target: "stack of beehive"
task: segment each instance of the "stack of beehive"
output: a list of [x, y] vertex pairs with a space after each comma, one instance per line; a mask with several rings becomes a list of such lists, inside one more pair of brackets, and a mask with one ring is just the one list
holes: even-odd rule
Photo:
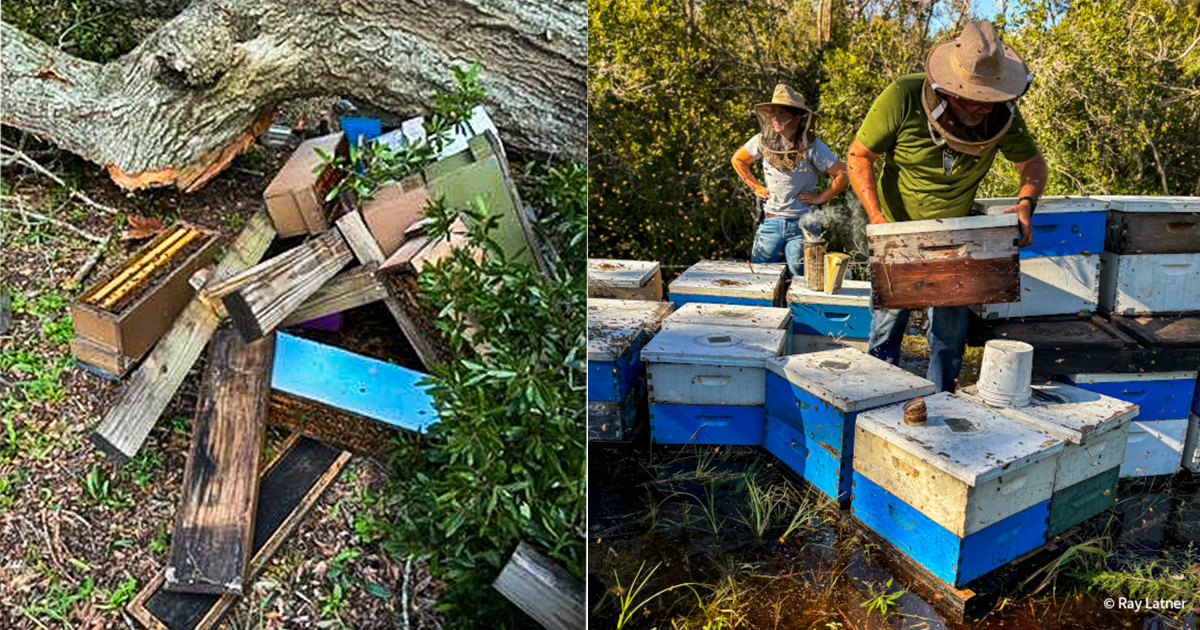
[[867, 351], [872, 318], [870, 309], [871, 285], [868, 281], [844, 280], [841, 288], [835, 295], [807, 289], [802, 278], [795, 278], [791, 283], [786, 299], [792, 315], [792, 351], [797, 353], [849, 347]]
[[663, 320], [671, 311], [671, 304], [664, 302], [594, 298], [588, 302], [588, 411], [589, 441], [628, 441], [634, 438], [639, 428], [638, 421], [645, 397], [645, 371], [641, 356], [641, 348], [658, 330]]

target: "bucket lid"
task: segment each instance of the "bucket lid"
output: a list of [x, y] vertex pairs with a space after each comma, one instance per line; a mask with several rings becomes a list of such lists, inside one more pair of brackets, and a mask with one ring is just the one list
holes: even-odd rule
[[[1072, 443], [1079, 444], [1088, 441], [1092, 436], [1102, 434], [1131, 421], [1138, 413], [1138, 405], [1065, 384], [1033, 385], [1030, 404], [1026, 407], [995, 409], [1001, 414]], [[962, 396], [970, 398], [977, 397], [977, 388], [972, 386], [959, 391]]]
[[854, 348], [844, 348], [776, 358], [767, 362], [767, 369], [841, 411], [847, 413], [870, 409], [934, 393], [936, 388], [933, 383]]
[[945, 392], [925, 397], [927, 420], [925, 426], [911, 426], [904, 423], [902, 403], [868, 411], [858, 416], [856, 426], [917, 457], [970, 486], [976, 486], [1059, 453], [1065, 447], [1062, 439], [1023, 424], [968, 398]]
[[786, 263], [752, 263], [736, 261], [722, 261], [702, 260], [686, 270], [669, 285], [669, 292], [697, 295], [709, 295], [774, 300], [779, 293], [787, 268]]
[[595, 259], [589, 258], [587, 262], [587, 270], [588, 286], [593, 287], [624, 288], [640, 288], [646, 285], [650, 280], [660, 269], [660, 262], [605, 259]]
[[682, 324], [719, 326], [753, 327], [771, 329], [784, 329], [789, 326], [791, 318], [790, 309], [784, 308], [693, 302], [689, 302], [678, 309], [663, 321], [664, 328]]
[[778, 329], [681, 324], [663, 330], [644, 346], [641, 356], [643, 361], [657, 363], [690, 364], [764, 368], [767, 360], [779, 355], [783, 351], [786, 338], [790, 331]]

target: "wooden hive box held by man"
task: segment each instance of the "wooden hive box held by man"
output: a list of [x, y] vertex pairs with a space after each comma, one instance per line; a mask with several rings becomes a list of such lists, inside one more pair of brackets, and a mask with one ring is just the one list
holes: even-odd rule
[[75, 332], [71, 345], [72, 352], [79, 361], [113, 376], [123, 376], [146, 354], [170, 327], [195, 293], [189, 282], [191, 275], [212, 261], [221, 239], [217, 233], [181, 221], [168, 228], [83, 292], [70, 308]]
[[874, 308], [917, 308], [1014, 302], [1021, 299], [1017, 241], [1019, 237], [1016, 214], [1007, 214], [868, 225], [867, 229]]

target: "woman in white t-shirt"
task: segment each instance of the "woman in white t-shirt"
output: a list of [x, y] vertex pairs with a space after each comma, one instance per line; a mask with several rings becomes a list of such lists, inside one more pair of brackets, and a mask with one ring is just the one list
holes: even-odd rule
[[[751, 263], [768, 263], [786, 260], [791, 276], [803, 275], [803, 236], [801, 227], [818, 236], [822, 233], [821, 217], [817, 207], [843, 191], [849, 182], [845, 164], [814, 134], [813, 125], [817, 116], [805, 107], [803, 97], [786, 85], [778, 84], [771, 102], [756, 104], [755, 109], [762, 129], [734, 154], [732, 163], [740, 178], [763, 200], [764, 217], [757, 230], [751, 256]], [[764, 187], [753, 175], [750, 165], [763, 157]], [[828, 173], [834, 180], [820, 193], [814, 193], [820, 172]]]

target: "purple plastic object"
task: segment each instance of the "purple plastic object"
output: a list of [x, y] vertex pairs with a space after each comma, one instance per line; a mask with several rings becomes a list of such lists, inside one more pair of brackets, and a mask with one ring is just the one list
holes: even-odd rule
[[324, 316], [303, 322], [297, 325], [301, 329], [335, 332], [339, 331], [342, 324], [342, 313], [336, 313]]

